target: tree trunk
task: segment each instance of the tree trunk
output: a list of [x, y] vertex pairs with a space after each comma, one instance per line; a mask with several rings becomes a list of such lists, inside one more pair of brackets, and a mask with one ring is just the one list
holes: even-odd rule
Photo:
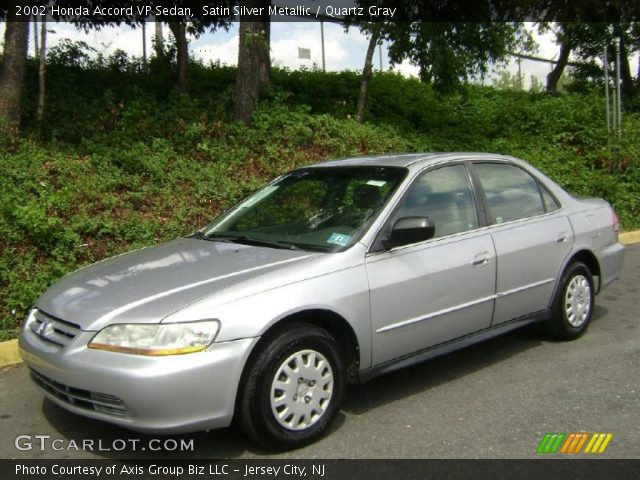
[[141, 28], [142, 26], [142, 44], [143, 52], [142, 50], [143, 56], [143, 68], [145, 72], [148, 72], [148, 58], [147, 53], [146, 30], [146, 18], [143, 18]]
[[154, 28], [155, 26], [154, 44], [153, 42], [156, 57], [161, 58], [159, 57], [164, 57], [164, 45], [162, 29], [162, 22], [154, 17]]
[[636, 83], [638, 88], [640, 89], [640, 60], [639, 58], [638, 65], [638, 69], [636, 79]]
[[430, 71], [423, 65], [421, 65], [419, 71], [419, 80], [423, 83], [431, 83], [433, 79], [433, 77]]
[[365, 111], [367, 102], [370, 79], [372, 75], [372, 61], [375, 48], [379, 38], [379, 30], [375, 29], [371, 34], [371, 36], [366, 55], [365, 62], [362, 74], [361, 84], [357, 104], [357, 108], [356, 117], [359, 123], [364, 123]]
[[547, 76], [547, 81], [546, 90], [551, 93], [557, 93], [558, 83], [567, 65], [572, 48], [570, 38], [566, 33], [562, 38], [559, 58], [557, 63], [551, 72]]
[[40, 25], [40, 44], [38, 56], [39, 60], [39, 70], [38, 72], [39, 84], [37, 110], [37, 122], [38, 134], [42, 137], [42, 130], [44, 123], [45, 96], [46, 78], [46, 35], [47, 31], [46, 16], [42, 18]]
[[[639, 90], [640, 90], [640, 59], [639, 57], [638, 66], [636, 80], [636, 85]], [[640, 50], [640, 44], [638, 44], [638, 46], [637, 50]]]
[[262, 90], [270, 84], [270, 21], [268, 11], [270, 0], [247, 0], [242, 4], [250, 8], [263, 8], [263, 15], [241, 16], [240, 23], [238, 64], [235, 91], [235, 119], [250, 124], [252, 114], [257, 104]]
[[186, 22], [169, 22], [169, 26], [176, 40], [177, 54], [177, 65], [178, 75], [177, 86], [180, 93], [187, 94], [188, 92], [188, 76], [187, 72], [188, 66], [188, 42], [186, 36]]
[[625, 43], [623, 38], [620, 36], [620, 70], [622, 87], [622, 92], [626, 97], [630, 97], [634, 95], [635, 91], [635, 87], [630, 67], [628, 55], [628, 50]]
[[29, 22], [17, 21], [13, 9], [9, 9], [5, 26], [5, 34], [3, 58], [0, 68], [0, 130], [13, 135], [17, 134], [20, 118], [20, 103], [24, 80], [24, 73], [27, 55]]
[[32, 15], [34, 29], [33, 27], [34, 56], [34, 58], [38, 59], [39, 55], [39, 48], [38, 44], [39, 42], [38, 38], [37, 17], [36, 15]]

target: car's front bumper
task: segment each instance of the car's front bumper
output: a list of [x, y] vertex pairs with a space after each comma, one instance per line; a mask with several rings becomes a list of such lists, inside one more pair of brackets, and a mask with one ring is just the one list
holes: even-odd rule
[[80, 332], [68, 345], [61, 347], [45, 342], [29, 328], [24, 327], [19, 340], [20, 353], [31, 371], [32, 378], [47, 397], [64, 408], [78, 414], [112, 423], [140, 432], [165, 434], [187, 432], [228, 426], [232, 420], [236, 395], [243, 368], [250, 352], [258, 339], [250, 338], [213, 344], [207, 351], [181, 355], [154, 357], [127, 354], [91, 349], [86, 346], [96, 332]]

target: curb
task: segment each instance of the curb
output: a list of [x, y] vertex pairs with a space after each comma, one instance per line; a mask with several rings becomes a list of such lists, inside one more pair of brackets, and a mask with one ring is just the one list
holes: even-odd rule
[[18, 352], [18, 343], [17, 338], [13, 340], [6, 341], [4, 342], [0, 342], [0, 368], [11, 365], [15, 364], [22, 363], [22, 360]]
[[[0, 368], [23, 362], [18, 352], [18, 348], [17, 339], [1, 342], [0, 343]], [[627, 245], [638, 243], [640, 243], [640, 230], [635, 231], [620, 233], [619, 238], [620, 243]]]
[[628, 245], [640, 242], [640, 230], [635, 230], [637, 231], [625, 232], [619, 234], [619, 239], [620, 243], [622, 243], [626, 245]]

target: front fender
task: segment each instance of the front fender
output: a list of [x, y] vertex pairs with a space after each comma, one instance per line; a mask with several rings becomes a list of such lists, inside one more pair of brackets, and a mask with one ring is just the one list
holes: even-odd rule
[[221, 328], [216, 341], [221, 342], [261, 336], [281, 320], [294, 314], [309, 310], [326, 310], [337, 314], [348, 322], [355, 333], [360, 350], [360, 366], [365, 369], [371, 365], [371, 323], [369, 297], [369, 287], [364, 264], [357, 264], [336, 271], [294, 282], [238, 299], [222, 305], [208, 306], [206, 302], [180, 311], [176, 319], [187, 318], [215, 318], [221, 321]]

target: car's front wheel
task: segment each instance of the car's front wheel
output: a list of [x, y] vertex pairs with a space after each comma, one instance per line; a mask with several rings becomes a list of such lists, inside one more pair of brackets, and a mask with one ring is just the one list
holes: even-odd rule
[[328, 332], [314, 325], [302, 323], [290, 323], [270, 334], [251, 361], [240, 385], [239, 418], [242, 427], [253, 439], [270, 448], [285, 449], [301, 446], [317, 438], [326, 428], [339, 410], [345, 387], [344, 363], [337, 342]]
[[571, 340], [579, 337], [585, 332], [593, 314], [594, 297], [593, 279], [589, 268], [581, 262], [575, 262], [568, 267], [563, 274], [552, 308], [552, 315], [548, 325], [551, 334], [560, 340]]

